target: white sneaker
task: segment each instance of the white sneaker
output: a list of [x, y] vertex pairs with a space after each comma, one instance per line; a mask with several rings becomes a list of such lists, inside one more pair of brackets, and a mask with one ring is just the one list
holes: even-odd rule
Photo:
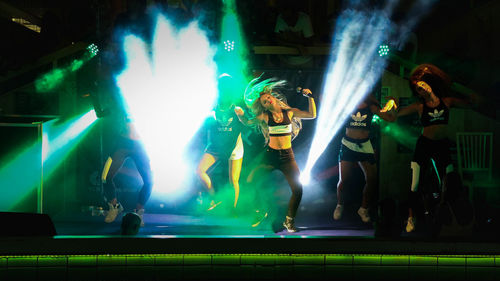
[[138, 209], [140, 210], [136, 210], [137, 215], [140, 217], [141, 221], [140, 226], [143, 227], [144, 227], [144, 222], [143, 218], [145, 210], [143, 209]]
[[108, 203], [109, 209], [105, 218], [105, 222], [108, 223], [115, 221], [116, 217], [124, 210], [121, 204], [119, 203], [113, 205], [110, 203]]
[[361, 218], [364, 223], [367, 223], [371, 221], [371, 220], [368, 213], [368, 209], [361, 207], [360, 207], [357, 212], [358, 214]]
[[408, 232], [409, 233], [414, 231], [415, 229], [415, 219], [412, 217], [408, 217], [408, 219], [406, 227], [406, 232]]
[[333, 216], [334, 220], [338, 220], [341, 219], [344, 207], [343, 205], [337, 204], [337, 205], [334, 211]]

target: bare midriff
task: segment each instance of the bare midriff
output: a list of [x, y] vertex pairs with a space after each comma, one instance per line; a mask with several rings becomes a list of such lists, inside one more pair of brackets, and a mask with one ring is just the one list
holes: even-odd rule
[[291, 136], [289, 135], [285, 135], [287, 136], [270, 136], [268, 146], [273, 149], [280, 150], [291, 148]]
[[447, 125], [443, 124], [438, 124], [440, 125], [433, 125], [425, 127], [424, 127], [422, 135], [427, 138], [434, 140], [439, 140], [443, 139], [447, 137]]
[[346, 128], [346, 136], [353, 139], [367, 139], [369, 136], [370, 132], [369, 130], [361, 129], [350, 128]]

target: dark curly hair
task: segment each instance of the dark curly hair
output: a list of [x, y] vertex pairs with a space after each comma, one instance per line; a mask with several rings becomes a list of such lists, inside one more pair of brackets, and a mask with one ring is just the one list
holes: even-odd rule
[[422, 81], [426, 82], [432, 89], [434, 94], [439, 97], [443, 97], [448, 95], [451, 84], [451, 80], [449, 76], [443, 71], [436, 66], [431, 64], [422, 64], [416, 67], [410, 74], [409, 81], [409, 85], [414, 95], [418, 97], [417, 90], [417, 82]]

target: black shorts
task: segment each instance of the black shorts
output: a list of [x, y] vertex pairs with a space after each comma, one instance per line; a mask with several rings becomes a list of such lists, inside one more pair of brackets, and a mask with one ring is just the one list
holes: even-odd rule
[[276, 168], [280, 167], [285, 164], [292, 163], [290, 162], [295, 162], [294, 154], [292, 148], [278, 150], [268, 147], [266, 148], [265, 157], [265, 163], [272, 166]]
[[205, 153], [210, 154], [215, 157], [217, 161], [222, 160], [238, 160], [242, 158], [243, 158], [244, 149], [243, 148], [243, 144], [238, 145], [238, 143], [233, 147], [228, 147], [222, 148], [218, 146], [209, 145], [205, 150]]
[[[143, 144], [138, 140], [134, 140], [120, 136], [117, 140], [115, 144], [114, 151], [122, 151], [119, 153], [125, 153], [127, 157], [133, 157], [136, 162], [136, 164], [141, 163], [148, 163], [149, 166], [150, 159], [148, 155]], [[113, 156], [114, 152], [110, 155]]]
[[451, 159], [450, 150], [450, 143], [448, 139], [434, 140], [428, 138], [423, 136], [420, 136], [417, 141], [415, 149], [413, 158], [412, 162], [417, 162], [421, 166], [426, 166], [429, 162], [432, 157], [438, 167], [445, 168], [452, 163]]
[[371, 165], [376, 163], [371, 143], [369, 139], [360, 139], [360, 140], [344, 137], [342, 141], [341, 147], [339, 153], [339, 161], [358, 162], [369, 162]]

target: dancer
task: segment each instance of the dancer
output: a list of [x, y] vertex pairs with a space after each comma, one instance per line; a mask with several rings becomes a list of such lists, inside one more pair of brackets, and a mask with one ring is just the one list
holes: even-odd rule
[[423, 64], [418, 66], [410, 73], [409, 84], [413, 93], [420, 100], [412, 104], [399, 110], [396, 117], [417, 113], [420, 117], [420, 121], [423, 127], [422, 135], [418, 138], [415, 149], [413, 159], [411, 163], [412, 175], [412, 180], [410, 196], [410, 205], [406, 231], [411, 232], [415, 230], [415, 216], [414, 209], [419, 198], [418, 193], [422, 193], [426, 191], [419, 190], [420, 172], [422, 170], [428, 169], [431, 158], [435, 162], [440, 180], [453, 170], [450, 154], [450, 145], [449, 141], [446, 137], [446, 132], [449, 120], [449, 109], [453, 107], [460, 108], [470, 108], [472, 104], [471, 100], [462, 99], [448, 96], [451, 83], [449, 76], [436, 66], [429, 64]]
[[212, 180], [206, 171], [218, 161], [224, 162], [227, 160], [229, 172], [229, 182], [234, 190], [233, 208], [237, 207], [239, 195], [239, 180], [243, 158], [244, 150], [241, 134], [242, 127], [233, 110], [233, 105], [227, 102], [220, 102], [214, 110], [214, 116], [209, 118], [207, 125], [208, 134], [207, 135], [207, 145], [203, 156], [199, 163], [197, 170], [197, 175], [211, 197], [211, 201], [208, 210], [215, 208], [221, 202], [216, 202]]
[[291, 197], [289, 201], [287, 214], [283, 224], [288, 232], [297, 232], [294, 221], [302, 195], [302, 186], [299, 180], [299, 176], [300, 172], [296, 163], [292, 147], [292, 136], [296, 135], [300, 129], [301, 124], [299, 119], [314, 119], [316, 116], [316, 107], [310, 89], [302, 89], [302, 94], [308, 98], [309, 104], [308, 111], [303, 111], [296, 108], [291, 108], [284, 100], [276, 90], [286, 85], [284, 80], [278, 81], [275, 79], [268, 79], [257, 83], [259, 77], [250, 82], [245, 92], [245, 103], [250, 107], [252, 112], [255, 117], [249, 119], [243, 109], [239, 107], [234, 108], [239, 119], [243, 124], [253, 126], [258, 126], [266, 139], [266, 149], [264, 162], [253, 170], [248, 178], [252, 179], [263, 171], [270, 171], [274, 169], [279, 169], [285, 176], [290, 186], [292, 193]]
[[144, 226], [143, 216], [145, 211], [144, 207], [151, 194], [152, 188], [152, 173], [149, 158], [130, 119], [124, 116], [124, 125], [117, 140], [113, 151], [106, 161], [102, 174], [102, 180], [104, 184], [104, 195], [109, 207], [108, 213], [105, 218], [105, 223], [110, 223], [114, 221], [118, 215], [123, 211], [123, 207], [118, 201], [116, 195], [116, 188], [114, 180], [116, 174], [122, 166], [125, 160], [129, 157], [134, 161], [138, 171], [142, 178], [143, 185], [139, 193], [135, 211], [141, 219], [141, 226]]
[[339, 180], [337, 186], [337, 204], [333, 216], [335, 220], [341, 219], [344, 208], [344, 199], [342, 195], [345, 183], [349, 183], [352, 179], [352, 173], [356, 165], [360, 167], [364, 173], [365, 183], [363, 190], [363, 194], [361, 207], [357, 211], [363, 222], [367, 223], [371, 221], [368, 210], [373, 198], [376, 186], [377, 176], [377, 167], [373, 148], [369, 138], [372, 118], [374, 114], [387, 121], [394, 121], [394, 114], [381, 109], [377, 100], [370, 95], [366, 99], [362, 101], [348, 119], [345, 131], [345, 135], [341, 141], [341, 147], [339, 155]]

